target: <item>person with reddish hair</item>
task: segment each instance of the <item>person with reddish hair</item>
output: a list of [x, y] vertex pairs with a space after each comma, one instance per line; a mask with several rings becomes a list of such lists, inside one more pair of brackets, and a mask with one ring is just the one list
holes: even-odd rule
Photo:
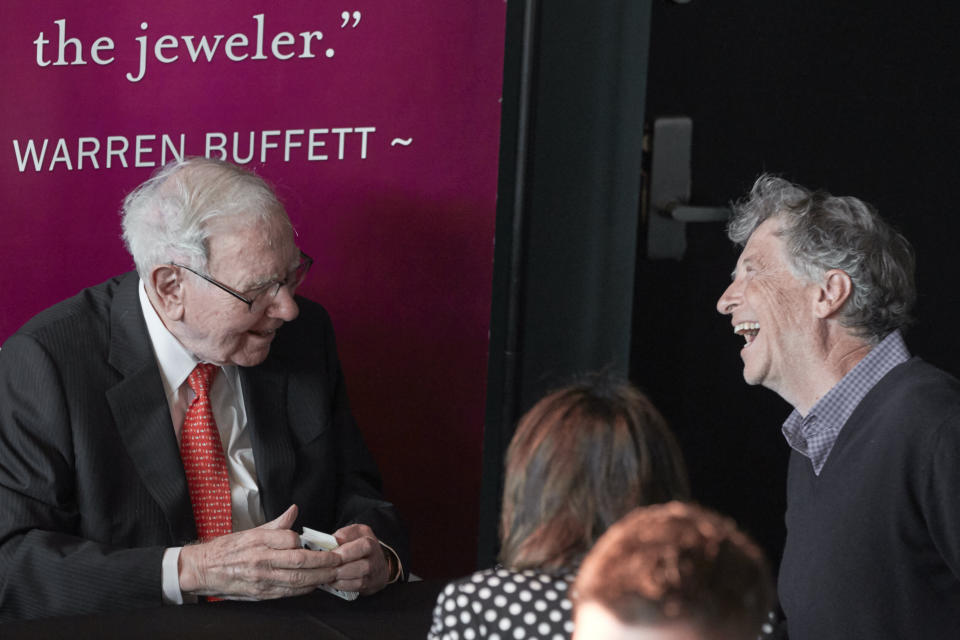
[[751, 640], [758, 637], [774, 600], [771, 574], [762, 551], [730, 519], [698, 506], [675, 501], [636, 509], [613, 526], [603, 535], [583, 562], [572, 591], [575, 625], [573, 640], [600, 638], [607, 640]]
[[583, 557], [607, 528], [635, 507], [687, 496], [688, 483], [682, 457], [664, 419], [647, 397], [627, 383], [599, 377], [548, 394], [522, 417], [507, 452], [501, 523], [499, 565], [450, 583], [438, 597], [428, 638], [449, 640], [479, 638], [568, 638], [572, 631], [571, 604], [566, 595]]

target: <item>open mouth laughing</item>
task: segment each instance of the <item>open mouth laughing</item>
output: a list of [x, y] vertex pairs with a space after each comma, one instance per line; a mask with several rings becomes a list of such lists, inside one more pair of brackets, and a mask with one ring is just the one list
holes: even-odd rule
[[743, 336], [746, 342], [745, 346], [749, 346], [756, 337], [760, 329], [760, 324], [757, 322], [740, 322], [733, 327], [733, 331], [737, 335]]

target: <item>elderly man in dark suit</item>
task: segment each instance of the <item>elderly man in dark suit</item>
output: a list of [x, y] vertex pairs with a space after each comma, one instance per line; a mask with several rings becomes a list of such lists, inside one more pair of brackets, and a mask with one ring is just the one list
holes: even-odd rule
[[[124, 238], [138, 269], [87, 290], [37, 315], [5, 343], [0, 353], [0, 620], [184, 603], [199, 598], [266, 599], [306, 593], [322, 585], [368, 595], [403, 577], [408, 544], [395, 510], [382, 496], [379, 475], [351, 416], [329, 317], [321, 306], [294, 295], [312, 261], [296, 247], [292, 226], [271, 188], [252, 173], [223, 162], [194, 157], [164, 168], [129, 195], [124, 204]], [[340, 547], [328, 552], [302, 549], [297, 531], [304, 526], [332, 533]]]

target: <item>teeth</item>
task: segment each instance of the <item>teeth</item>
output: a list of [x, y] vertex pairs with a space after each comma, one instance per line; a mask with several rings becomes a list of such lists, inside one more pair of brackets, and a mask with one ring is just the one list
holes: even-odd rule
[[760, 324], [757, 322], [743, 322], [734, 326], [733, 330], [736, 335], [741, 335], [746, 332], [751, 331], [758, 331], [760, 328]]

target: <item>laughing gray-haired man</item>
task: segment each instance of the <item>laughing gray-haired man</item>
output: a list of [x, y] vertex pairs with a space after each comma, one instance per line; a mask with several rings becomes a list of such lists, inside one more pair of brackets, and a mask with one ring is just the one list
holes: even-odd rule
[[747, 199], [737, 205], [727, 233], [742, 248], [732, 282], [716, 304], [719, 312], [730, 316], [734, 331], [746, 340], [741, 352], [745, 381], [774, 390], [795, 408], [782, 427], [792, 450], [788, 473], [787, 539], [777, 582], [790, 640], [805, 640], [955, 637], [960, 625], [960, 443], [960, 382], [908, 352], [901, 333], [915, 299], [914, 258], [910, 244], [862, 200], [810, 191], [777, 177], [760, 176]]

